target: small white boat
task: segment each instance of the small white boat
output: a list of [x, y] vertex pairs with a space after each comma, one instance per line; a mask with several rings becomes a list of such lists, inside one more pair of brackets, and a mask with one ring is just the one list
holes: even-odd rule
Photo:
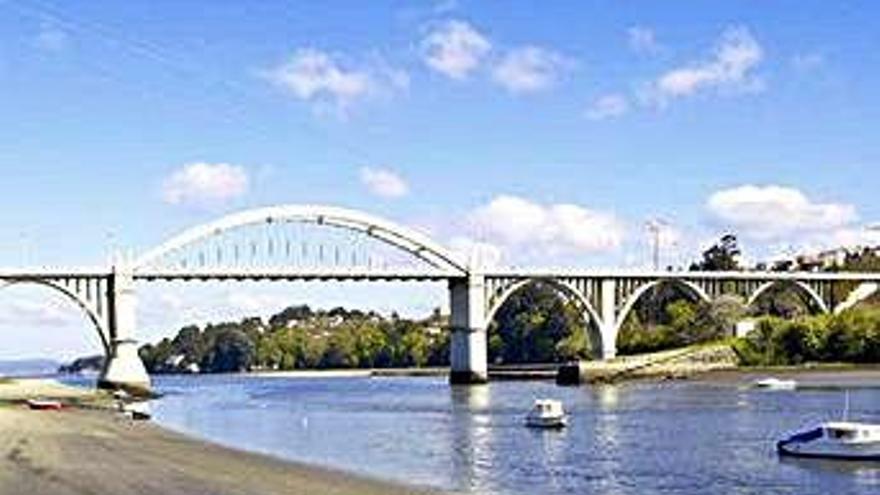
[[772, 390], [793, 390], [797, 388], [797, 381], [789, 379], [787, 380], [771, 377], [763, 379], [754, 382], [754, 387]]
[[880, 424], [873, 424], [843, 421], [822, 423], [816, 428], [795, 434], [776, 443], [777, 451], [781, 456], [845, 460], [870, 461], [880, 461]]
[[526, 416], [526, 425], [530, 427], [543, 428], [560, 428], [566, 426], [567, 422], [567, 417], [564, 411], [561, 401], [549, 399], [536, 399], [532, 408]]
[[120, 403], [120, 409], [123, 414], [134, 420], [149, 420], [151, 417], [150, 407], [148, 401], [140, 401], [142, 402]]

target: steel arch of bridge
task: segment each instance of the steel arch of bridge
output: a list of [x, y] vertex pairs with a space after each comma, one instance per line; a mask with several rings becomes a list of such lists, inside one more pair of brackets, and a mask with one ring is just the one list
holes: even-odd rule
[[[135, 259], [132, 268], [137, 278], [174, 278], [175, 272], [164, 272], [155, 266], [164, 257], [185, 248], [241, 227], [287, 223], [299, 223], [330, 226], [362, 233], [409, 254], [425, 262], [433, 268], [432, 272], [395, 272], [383, 273], [379, 270], [373, 270], [375, 278], [427, 279], [467, 277], [469, 270], [452, 252], [418, 231], [367, 213], [339, 207], [315, 205], [282, 205], [248, 210], [232, 214], [211, 222], [188, 229]], [[293, 277], [296, 273], [257, 271], [225, 274], [221, 269], [199, 273], [205, 278], [236, 278], [240, 275], [250, 278], [268, 279]], [[350, 274], [343, 271], [317, 271], [310, 273], [297, 270], [303, 278], [330, 279], [353, 278], [367, 278], [370, 274]], [[178, 274], [184, 277], [194, 270], [183, 270]]]

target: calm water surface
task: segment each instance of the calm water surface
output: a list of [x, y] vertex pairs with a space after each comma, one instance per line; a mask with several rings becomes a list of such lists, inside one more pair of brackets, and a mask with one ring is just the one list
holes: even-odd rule
[[[741, 388], [735, 385], [692, 382], [627, 384], [616, 386], [568, 388], [545, 382], [495, 382], [485, 386], [451, 388], [443, 378], [290, 378], [231, 376], [168, 376], [155, 379], [156, 389], [169, 395], [153, 404], [154, 417], [160, 424], [231, 446], [404, 482], [434, 486], [465, 493], [494, 494], [654, 494], [880, 494], [880, 466], [806, 461], [781, 461], [773, 452], [773, 442], [788, 431], [840, 416], [844, 394], [835, 390], [761, 391]], [[534, 397], [560, 398], [572, 414], [570, 427], [562, 431], [537, 431], [525, 428], [521, 422]], [[880, 389], [858, 389], [851, 392], [851, 418], [880, 421]]]

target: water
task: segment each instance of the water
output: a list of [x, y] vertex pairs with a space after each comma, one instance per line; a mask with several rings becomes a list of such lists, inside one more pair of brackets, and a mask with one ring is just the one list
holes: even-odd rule
[[[167, 395], [152, 406], [156, 421], [169, 427], [232, 446], [389, 479], [469, 493], [490, 494], [564, 494], [575, 493], [630, 494], [658, 493], [671, 494], [880, 494], [880, 465], [780, 460], [773, 450], [774, 441], [788, 431], [840, 416], [844, 393], [835, 390], [761, 391], [731, 385], [693, 382], [627, 384], [618, 386], [563, 388], [544, 382], [496, 382], [480, 387], [450, 387], [443, 378], [275, 378], [237, 376], [157, 377], [154, 385]], [[537, 396], [561, 399], [572, 414], [570, 426], [562, 431], [537, 431], [523, 427], [523, 415]], [[880, 390], [854, 389], [851, 396], [850, 418], [880, 421]]]

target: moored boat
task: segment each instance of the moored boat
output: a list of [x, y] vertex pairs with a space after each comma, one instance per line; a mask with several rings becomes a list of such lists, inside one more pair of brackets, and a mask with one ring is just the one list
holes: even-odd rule
[[30, 399], [25, 402], [31, 410], [60, 410], [63, 408], [63, 404], [56, 400], [50, 400]]
[[567, 425], [567, 417], [562, 406], [561, 401], [549, 399], [536, 399], [532, 408], [526, 416], [526, 425], [530, 427], [541, 428], [560, 428]]
[[118, 405], [120, 411], [125, 415], [134, 420], [147, 420], [151, 419], [150, 405], [148, 401], [140, 401], [127, 403], [120, 401]]
[[865, 461], [880, 461], [880, 424], [874, 424], [844, 421], [822, 423], [817, 427], [806, 431], [797, 433], [776, 443], [777, 452], [782, 456], [829, 459]]
[[754, 387], [772, 390], [793, 390], [797, 388], [797, 382], [794, 380], [779, 379], [774, 377], [762, 379], [754, 382]]

